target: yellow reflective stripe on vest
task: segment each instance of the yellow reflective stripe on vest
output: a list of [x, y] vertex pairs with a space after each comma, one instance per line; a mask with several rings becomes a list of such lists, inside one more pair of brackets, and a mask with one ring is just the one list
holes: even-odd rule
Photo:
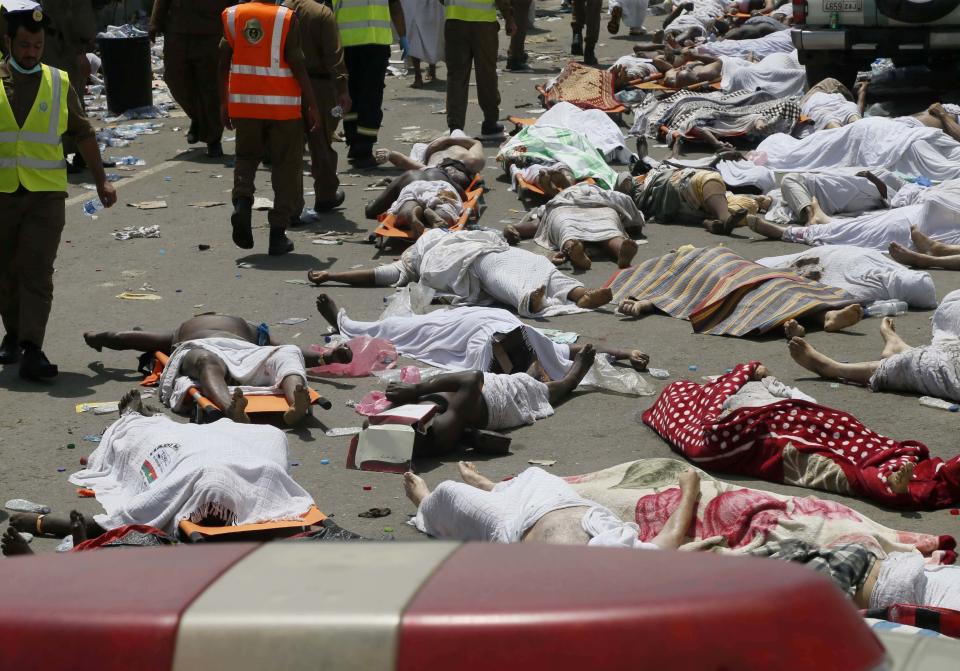
[[55, 68], [42, 65], [41, 81], [36, 98], [21, 129], [17, 123], [4, 90], [0, 86], [0, 193], [12, 193], [22, 186], [29, 191], [40, 192], [67, 191], [66, 163], [64, 159], [61, 135], [66, 131], [68, 119], [67, 94], [69, 80], [65, 73]]
[[497, 20], [496, 9], [492, 0], [445, 0], [445, 18], [457, 20], [477, 22], [494, 22]]
[[336, 5], [335, 15], [343, 47], [367, 44], [391, 45], [393, 41], [392, 21], [387, 0], [339, 0]]

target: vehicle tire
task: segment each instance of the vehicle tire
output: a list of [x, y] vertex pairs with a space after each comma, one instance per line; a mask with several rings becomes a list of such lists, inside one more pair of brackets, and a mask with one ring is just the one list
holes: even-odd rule
[[876, 5], [878, 12], [887, 17], [902, 22], [912, 24], [924, 24], [939, 20], [955, 10], [960, 4], [960, 0], [930, 0], [926, 2], [914, 2], [910, 0], [876, 0]]

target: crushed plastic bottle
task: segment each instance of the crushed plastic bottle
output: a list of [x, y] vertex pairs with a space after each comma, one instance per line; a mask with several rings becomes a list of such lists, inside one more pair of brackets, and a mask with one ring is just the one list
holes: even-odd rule
[[896, 316], [904, 314], [908, 311], [908, 305], [905, 301], [891, 299], [890, 300], [876, 301], [867, 306], [864, 312], [866, 316], [874, 317], [879, 316]]
[[920, 404], [925, 407], [950, 411], [951, 412], [956, 412], [960, 411], [960, 405], [946, 400], [928, 396], [924, 396], [919, 399]]
[[330, 112], [332, 117], [337, 119], [342, 118], [343, 114], [343, 110], [341, 106], [337, 105], [337, 106], [333, 107]]
[[652, 378], [659, 379], [666, 379], [670, 377], [669, 371], [665, 369], [653, 368], [648, 368], [647, 371]]
[[113, 161], [116, 165], [135, 166], [145, 166], [146, 162], [142, 159], [132, 156], [125, 156], [117, 158], [112, 156], [109, 160]]
[[91, 199], [83, 203], [83, 211], [86, 216], [94, 216], [98, 212], [103, 209], [103, 205], [99, 199]]
[[7, 501], [4, 507], [8, 510], [19, 512], [41, 514], [49, 514], [51, 511], [51, 507], [36, 503], [23, 499], [13, 499]]

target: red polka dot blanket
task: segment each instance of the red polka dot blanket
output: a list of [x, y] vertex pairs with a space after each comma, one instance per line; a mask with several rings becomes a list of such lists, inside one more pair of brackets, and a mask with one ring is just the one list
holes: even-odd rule
[[[785, 400], [761, 407], [741, 408], [724, 414], [724, 402], [750, 380], [760, 362], [740, 365], [711, 383], [703, 384], [680, 380], [666, 387], [654, 405], [642, 415], [643, 421], [663, 437], [677, 451], [699, 466], [711, 471], [732, 473], [863, 497], [893, 507], [909, 509], [933, 509], [956, 505], [960, 498], [960, 456], [947, 461], [930, 455], [926, 445], [916, 441], [898, 441], [876, 433], [847, 413], [801, 400]], [[894, 493], [889, 477], [909, 462], [916, 465], [905, 493]]]

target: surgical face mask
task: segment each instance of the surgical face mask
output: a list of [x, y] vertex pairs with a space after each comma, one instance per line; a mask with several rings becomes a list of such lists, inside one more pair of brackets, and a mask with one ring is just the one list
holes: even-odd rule
[[18, 72], [25, 75], [29, 75], [38, 73], [42, 71], [42, 65], [38, 62], [32, 69], [25, 69], [18, 63], [11, 53], [7, 58], [7, 62]]

